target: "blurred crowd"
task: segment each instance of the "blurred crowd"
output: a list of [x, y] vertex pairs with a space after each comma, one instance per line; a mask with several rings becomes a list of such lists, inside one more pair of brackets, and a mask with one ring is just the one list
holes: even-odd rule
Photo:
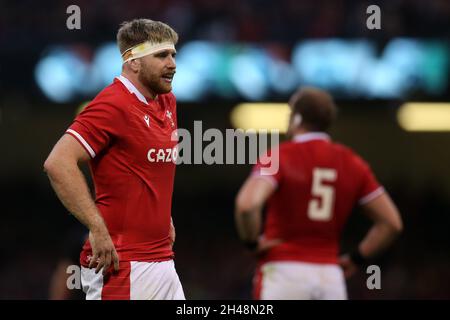
[[[333, 37], [359, 37], [368, 35], [375, 36], [382, 40], [397, 36], [428, 37], [448, 37], [450, 33], [450, 2], [446, 0], [384, 0], [380, 1], [332, 0], [282, 0], [278, 1], [268, 0], [148, 0], [90, 1], [86, 0], [70, 1], [51, 1], [39, 2], [28, 0], [21, 1], [2, 1], [0, 13], [0, 44], [5, 51], [17, 49], [41, 47], [47, 43], [80, 40], [92, 43], [114, 39], [119, 24], [123, 21], [141, 17], [164, 21], [173, 27], [180, 35], [180, 42], [196, 39], [219, 41], [239, 41], [262, 42], [278, 41], [295, 42], [302, 38]], [[68, 33], [66, 28], [67, 6], [77, 4], [81, 10], [81, 32]], [[380, 5], [382, 16], [382, 28], [374, 33], [366, 28], [367, 7], [372, 4]]]

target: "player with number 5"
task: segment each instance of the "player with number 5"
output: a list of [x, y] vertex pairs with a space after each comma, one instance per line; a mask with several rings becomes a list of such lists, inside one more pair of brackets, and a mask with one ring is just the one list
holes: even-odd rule
[[[300, 89], [294, 93], [289, 102], [291, 110], [288, 132], [289, 141], [279, 145], [279, 171], [272, 175], [261, 175], [262, 161], [257, 164], [237, 195], [235, 216], [238, 233], [242, 241], [258, 255], [258, 265], [254, 280], [254, 298], [259, 299], [347, 299], [345, 277], [349, 277], [368, 259], [378, 254], [391, 244], [402, 229], [402, 221], [398, 210], [386, 191], [377, 181], [368, 164], [349, 148], [333, 142], [326, 133], [336, 116], [336, 107], [332, 97], [326, 92], [312, 87]], [[363, 210], [373, 222], [372, 227], [353, 252], [339, 257], [339, 244], [342, 230], [353, 208], [357, 204], [361, 205]], [[262, 210], [265, 205], [267, 212], [266, 220], [262, 220]]]

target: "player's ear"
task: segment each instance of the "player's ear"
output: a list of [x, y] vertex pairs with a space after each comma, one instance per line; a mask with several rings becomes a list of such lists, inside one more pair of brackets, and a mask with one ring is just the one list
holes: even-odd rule
[[299, 127], [302, 121], [302, 119], [301, 115], [297, 113], [298, 114], [294, 114], [293, 119], [293, 123], [295, 127]]
[[133, 59], [129, 61], [129, 65], [131, 69], [134, 73], [138, 73], [141, 67], [141, 63], [140, 59]]
[[290, 129], [295, 129], [299, 127], [302, 121], [302, 118], [300, 114], [292, 112], [290, 116], [288, 127], [289, 125]]

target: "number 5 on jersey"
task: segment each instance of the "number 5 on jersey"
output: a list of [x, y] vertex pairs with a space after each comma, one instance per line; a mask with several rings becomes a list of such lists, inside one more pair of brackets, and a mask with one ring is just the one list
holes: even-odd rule
[[317, 221], [328, 221], [331, 219], [334, 206], [335, 191], [334, 187], [325, 183], [325, 182], [330, 183], [335, 182], [337, 178], [337, 173], [335, 169], [323, 168], [313, 168], [313, 177], [311, 195], [316, 198], [309, 201], [307, 216], [312, 220]]

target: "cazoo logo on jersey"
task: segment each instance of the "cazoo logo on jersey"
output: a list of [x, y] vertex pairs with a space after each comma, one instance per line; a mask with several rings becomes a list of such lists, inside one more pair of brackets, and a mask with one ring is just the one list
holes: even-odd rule
[[154, 162], [176, 162], [178, 153], [177, 150], [177, 146], [173, 147], [175, 148], [161, 148], [157, 149], [153, 148], [149, 149], [147, 156], [148, 161], [153, 163]]

